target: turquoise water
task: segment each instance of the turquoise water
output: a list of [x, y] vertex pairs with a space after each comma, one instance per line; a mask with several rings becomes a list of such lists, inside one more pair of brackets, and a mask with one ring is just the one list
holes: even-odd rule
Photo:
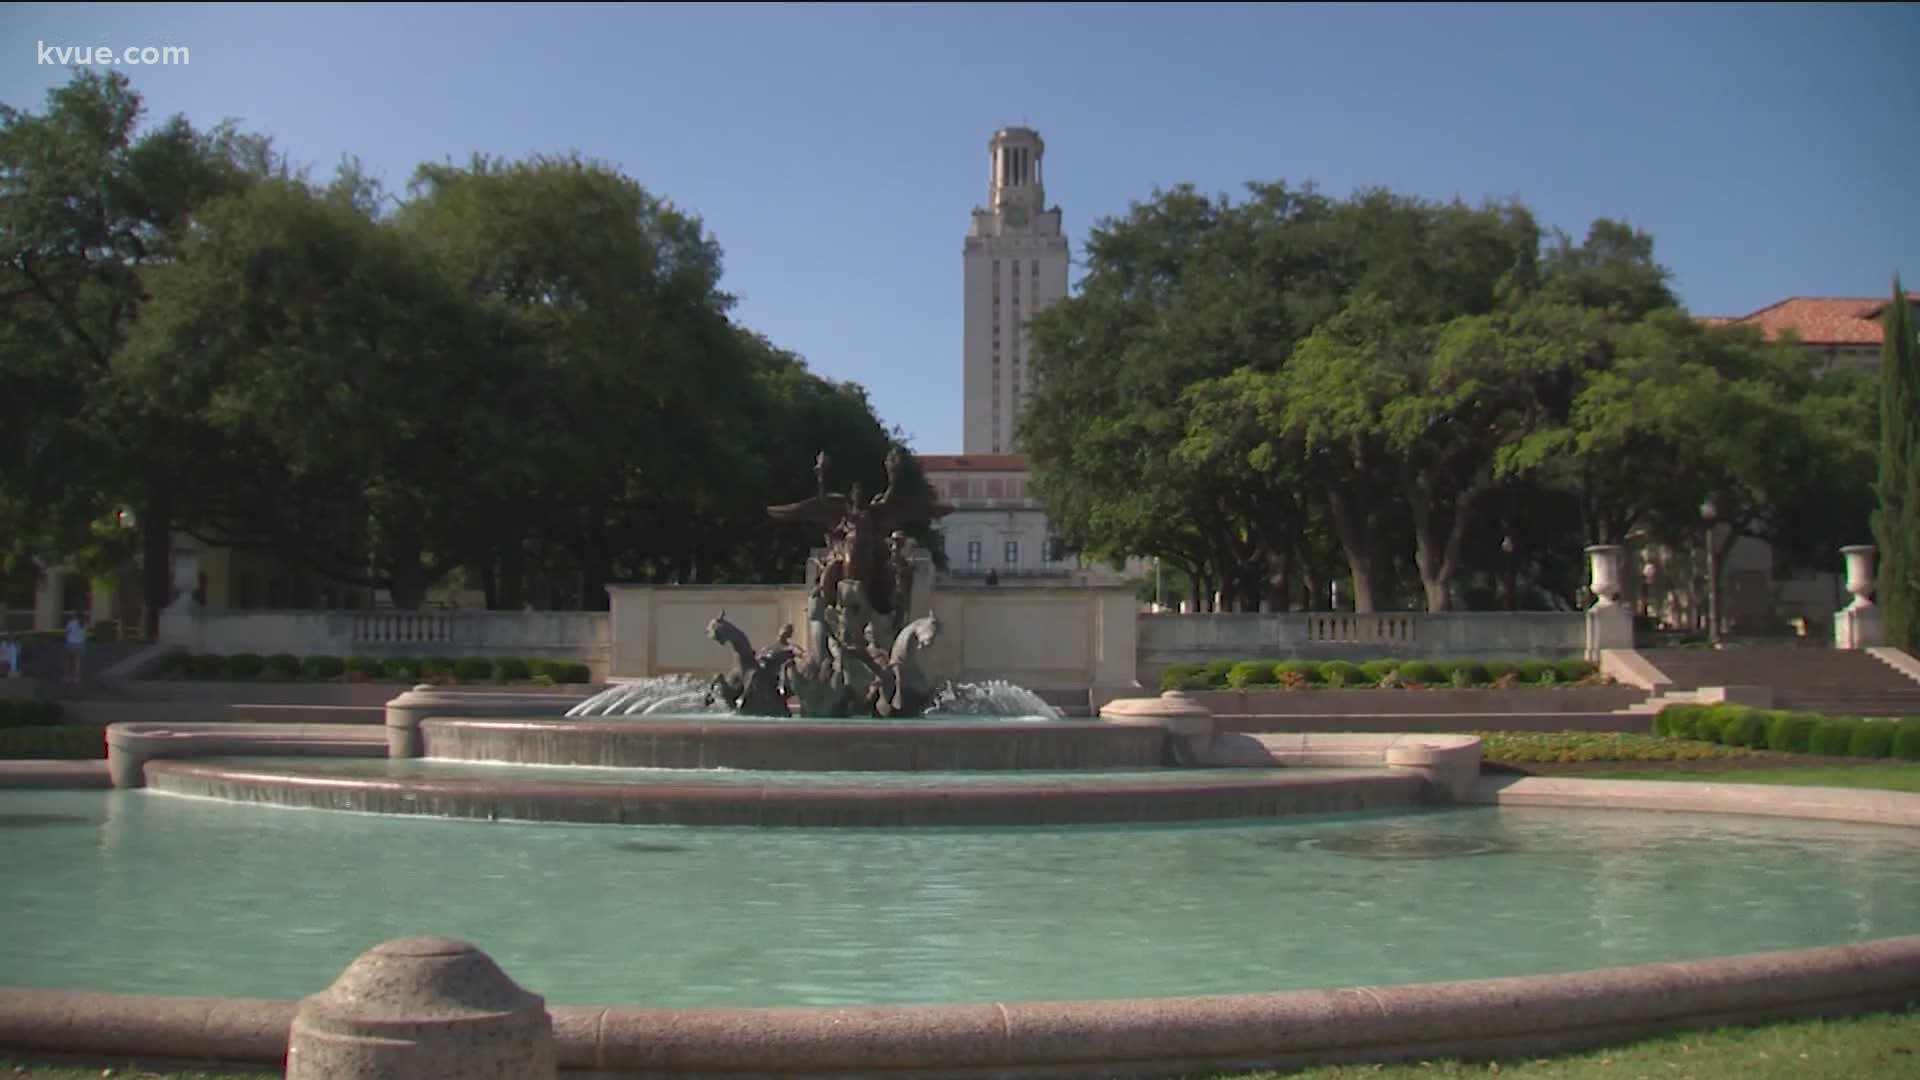
[[971, 831], [714, 830], [467, 822], [237, 806], [152, 792], [0, 791], [1, 985], [292, 999], [325, 987], [359, 951], [393, 936], [440, 933], [472, 940], [552, 1004], [714, 1006], [1068, 999], [1261, 991], [1530, 974], [1920, 934], [1920, 830], [1717, 816], [1482, 807], [1227, 825]]

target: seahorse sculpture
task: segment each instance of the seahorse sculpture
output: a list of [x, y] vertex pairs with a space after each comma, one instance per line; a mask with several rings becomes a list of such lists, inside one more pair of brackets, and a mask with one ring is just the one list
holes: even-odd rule
[[707, 700], [710, 705], [716, 698], [725, 700], [730, 708], [742, 715], [791, 717], [786, 699], [785, 670], [792, 657], [789, 641], [791, 629], [782, 638], [781, 645], [762, 655], [756, 655], [746, 634], [728, 620], [723, 609], [707, 626], [708, 638], [734, 649], [737, 665], [736, 672], [717, 675], [708, 689]]
[[939, 625], [933, 613], [908, 623], [896, 637], [889, 654], [887, 667], [892, 691], [885, 703], [885, 715], [918, 715], [924, 712], [935, 696], [932, 684], [920, 667], [920, 653], [932, 645], [938, 633]]

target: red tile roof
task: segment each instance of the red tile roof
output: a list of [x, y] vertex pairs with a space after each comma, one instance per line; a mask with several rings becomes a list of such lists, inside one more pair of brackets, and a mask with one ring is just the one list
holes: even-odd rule
[[[1858, 345], [1878, 346], [1883, 340], [1883, 327], [1879, 320], [1888, 298], [1791, 297], [1744, 316], [1735, 317], [1705, 316], [1698, 321], [1711, 325], [1745, 324], [1758, 326], [1769, 341], [1789, 330], [1795, 331], [1803, 344], [1818, 346]], [[1920, 293], [1909, 292], [1909, 301], [1920, 301]]]
[[967, 454], [963, 455], [915, 455], [923, 471], [935, 472], [964, 471], [1025, 471], [1028, 466], [1023, 454]]

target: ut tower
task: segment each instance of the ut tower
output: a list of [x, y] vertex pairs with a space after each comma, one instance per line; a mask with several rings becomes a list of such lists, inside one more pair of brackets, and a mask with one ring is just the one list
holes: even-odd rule
[[990, 171], [987, 205], [974, 208], [964, 247], [964, 400], [963, 453], [1018, 453], [1013, 428], [1026, 392], [1032, 389], [1026, 321], [1034, 314], [1067, 295], [1069, 255], [1060, 208], [1046, 206], [1043, 167], [1044, 143], [1037, 132], [1021, 126], [999, 129], [988, 142]]

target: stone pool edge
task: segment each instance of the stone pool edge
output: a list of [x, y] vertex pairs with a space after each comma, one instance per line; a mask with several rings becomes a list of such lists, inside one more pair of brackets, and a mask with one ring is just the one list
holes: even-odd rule
[[[952, 1079], [1014, 1076], [1157, 1077], [1206, 1070], [1291, 1068], [1308, 1064], [1495, 1054], [1539, 1054], [1688, 1028], [1897, 1008], [1920, 999], [1920, 935], [1862, 943], [1535, 976], [1262, 994], [1108, 1000], [850, 1008], [662, 1009], [549, 1006], [561, 1072], [575, 1076], [914, 1076]], [[284, 1067], [297, 1001], [0, 989], [0, 1050], [81, 1060]]]

